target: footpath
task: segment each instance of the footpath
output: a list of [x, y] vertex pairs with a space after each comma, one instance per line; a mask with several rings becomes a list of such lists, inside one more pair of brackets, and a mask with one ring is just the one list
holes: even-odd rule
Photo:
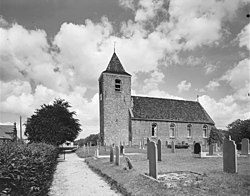
[[48, 195], [51, 196], [111, 196], [122, 195], [116, 191], [111, 189], [109, 185], [99, 176], [90, 169], [84, 161], [84, 159], [80, 158], [74, 153], [70, 153], [65, 155], [65, 161], [63, 155], [60, 155], [59, 162], [56, 169], [51, 187]]

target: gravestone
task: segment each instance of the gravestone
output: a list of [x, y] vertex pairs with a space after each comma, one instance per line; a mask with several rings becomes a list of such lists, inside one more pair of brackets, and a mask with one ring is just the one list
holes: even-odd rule
[[85, 155], [86, 148], [85, 150], [85, 145], [83, 145], [83, 151]]
[[157, 155], [157, 147], [155, 143], [156, 142], [150, 142], [148, 143], [149, 159], [149, 176], [151, 176], [156, 179], [157, 179], [158, 174], [158, 170]]
[[124, 154], [125, 149], [123, 145], [121, 145], [120, 148], [120, 154]]
[[159, 138], [157, 145], [158, 159], [158, 161], [162, 161], [161, 156], [161, 141]]
[[114, 148], [116, 149], [115, 152], [116, 150], [115, 154], [116, 152], [115, 164], [119, 166], [120, 164], [120, 151], [119, 146], [117, 146]]
[[110, 150], [110, 162], [113, 163], [114, 161], [114, 149], [111, 145]]
[[89, 154], [90, 148], [88, 144], [87, 147], [87, 154]]
[[149, 145], [150, 141], [148, 137], [147, 139], [147, 159], [149, 159]]
[[218, 152], [218, 144], [216, 143], [214, 143], [213, 148], [214, 146], [213, 150], [214, 152]]
[[171, 152], [174, 153], [175, 153], [175, 144], [173, 140], [171, 143]]
[[96, 152], [96, 156], [98, 159], [99, 155], [99, 149], [97, 147]]
[[223, 147], [223, 171], [229, 173], [237, 173], [237, 154], [236, 145], [234, 141], [233, 140], [229, 140], [225, 138], [224, 140]]
[[141, 141], [139, 141], [139, 149], [141, 149]]
[[166, 147], [168, 147], [168, 141], [166, 141]]
[[242, 138], [241, 152], [242, 155], [249, 155], [249, 139], [248, 138], [244, 138], [243, 140]]
[[131, 161], [128, 157], [125, 157], [125, 160], [127, 164], [129, 169], [132, 169], [133, 167]]
[[204, 143], [204, 147], [207, 151], [207, 147], [208, 145], [207, 146], [208, 143], [206, 139], [205, 139]]
[[209, 155], [213, 155], [214, 146], [213, 148], [214, 145], [211, 143], [209, 146]]
[[132, 147], [132, 141], [129, 141], [129, 147]]

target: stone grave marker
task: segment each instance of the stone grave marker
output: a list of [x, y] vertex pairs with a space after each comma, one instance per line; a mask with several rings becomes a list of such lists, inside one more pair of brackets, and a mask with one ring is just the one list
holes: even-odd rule
[[111, 145], [110, 150], [110, 162], [113, 163], [114, 161], [114, 149]]
[[96, 151], [96, 156], [98, 159], [99, 155], [99, 148], [97, 148]]
[[85, 145], [83, 145], [83, 151], [85, 155], [86, 148], [85, 150]]
[[148, 137], [147, 139], [147, 159], [149, 159], [149, 145], [150, 141]]
[[120, 151], [119, 146], [117, 146], [115, 148], [116, 150], [115, 151], [116, 155], [115, 160], [115, 165], [118, 165], [119, 167], [120, 163]]
[[214, 143], [213, 147], [214, 147], [213, 151], [216, 152], [218, 152], [218, 143]]
[[214, 146], [215, 145], [211, 143], [209, 146], [209, 155], [213, 155]]
[[166, 147], [168, 147], [168, 141], [166, 141]]
[[120, 154], [124, 154], [125, 152], [125, 147], [126, 146], [122, 145], [120, 147]]
[[223, 147], [223, 171], [229, 173], [237, 173], [237, 154], [236, 145], [234, 141], [233, 140], [229, 140], [225, 138], [224, 140]]
[[125, 160], [127, 164], [129, 169], [132, 169], [133, 167], [131, 161], [128, 157], [125, 157]]
[[149, 176], [151, 176], [156, 179], [157, 179], [158, 174], [158, 170], [157, 155], [157, 147], [155, 143], [156, 142], [151, 141], [153, 142], [149, 142], [148, 146], [149, 154]]
[[87, 147], [87, 154], [89, 154], [90, 148], [88, 144]]
[[173, 140], [171, 143], [171, 152], [174, 153], [175, 153], [175, 144]]
[[161, 141], [159, 138], [157, 145], [158, 159], [158, 161], [162, 161], [161, 156]]
[[141, 149], [141, 141], [139, 141], [139, 149]]
[[248, 138], [244, 138], [243, 140], [242, 138], [241, 152], [242, 155], [249, 155], [249, 139]]

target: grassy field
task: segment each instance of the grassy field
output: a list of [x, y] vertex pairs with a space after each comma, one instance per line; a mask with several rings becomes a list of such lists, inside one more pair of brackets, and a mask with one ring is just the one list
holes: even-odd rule
[[[117, 187], [122, 193], [130, 195], [250, 195], [250, 157], [238, 157], [238, 163], [237, 161], [238, 170], [238, 174], [230, 174], [222, 172], [223, 168], [222, 157], [210, 158], [193, 158], [190, 149], [176, 149], [176, 153], [171, 153], [170, 149], [163, 147], [162, 150], [162, 161], [158, 162], [158, 173], [163, 174], [169, 172], [188, 171], [200, 173], [202, 177], [201, 183], [188, 186], [182, 186], [182, 184], [175, 188], [168, 188], [162, 184], [148, 178], [142, 175], [148, 173], [148, 166], [149, 164], [147, 159], [146, 150], [135, 148], [126, 148], [125, 153], [141, 153], [137, 155], [126, 155], [131, 161], [134, 168], [132, 170], [128, 170], [123, 156], [121, 156], [121, 165], [119, 166], [109, 163], [109, 158], [104, 158], [94, 159], [91, 157], [94, 153], [95, 147], [92, 147], [89, 154], [81, 148], [77, 152], [78, 156], [86, 158], [86, 161], [92, 169], [102, 175], [112, 184]], [[101, 148], [100, 155], [109, 155], [109, 149]]]

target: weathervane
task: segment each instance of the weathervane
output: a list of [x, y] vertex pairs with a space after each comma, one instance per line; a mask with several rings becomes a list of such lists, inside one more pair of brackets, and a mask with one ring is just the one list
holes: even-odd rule
[[114, 41], [114, 54], [115, 52], [115, 47], [116, 41]]

